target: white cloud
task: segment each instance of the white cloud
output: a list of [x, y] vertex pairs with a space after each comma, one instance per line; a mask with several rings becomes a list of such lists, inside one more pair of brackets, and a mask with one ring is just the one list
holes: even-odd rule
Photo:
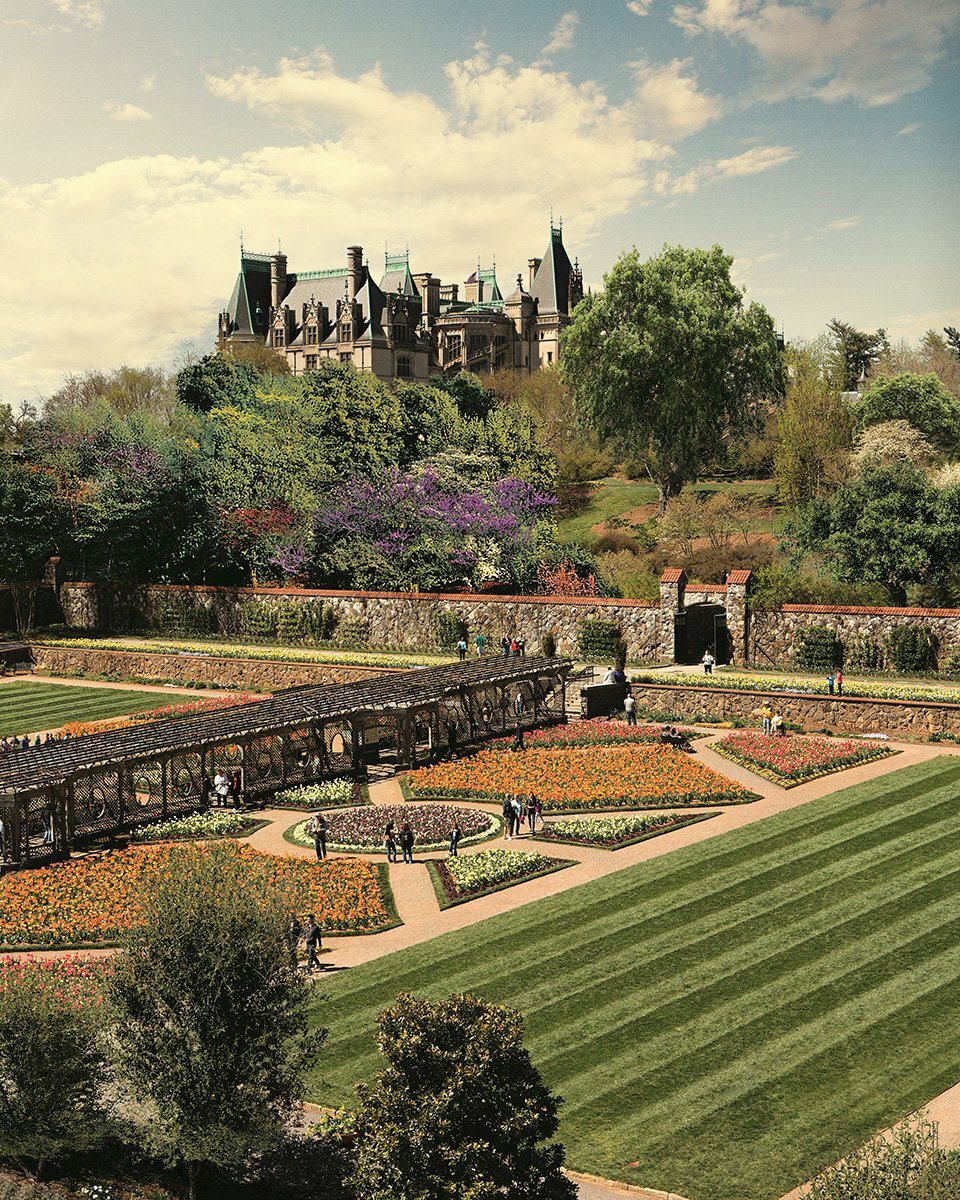
[[957, 0], [822, 0], [817, 4], [781, 2], [777, 0], [701, 0], [675, 6], [673, 21], [690, 34], [710, 33], [741, 41], [755, 51], [764, 68], [763, 99], [778, 100], [791, 96], [814, 97], [829, 103], [852, 100], [866, 107], [887, 104], [923, 88], [929, 81], [931, 68], [943, 55], [948, 37], [957, 25]]
[[[634, 69], [627, 96], [612, 100], [595, 81], [578, 82], [550, 66], [518, 63], [479, 47], [467, 59], [447, 64], [448, 94], [439, 99], [393, 86], [377, 66], [355, 78], [340, 73], [322, 49], [304, 59], [284, 59], [272, 72], [250, 68], [206, 79], [208, 90], [228, 107], [236, 104], [278, 120], [277, 143], [240, 154], [206, 159], [161, 155], [124, 158], [78, 175], [24, 186], [0, 183], [0, 230], [18, 230], [2, 245], [6, 269], [0, 277], [0, 392], [7, 401], [54, 389], [64, 373], [119, 362], [163, 361], [183, 339], [215, 334], [216, 314], [226, 301], [236, 275], [238, 230], [251, 249], [269, 249], [281, 236], [293, 270], [342, 265], [346, 244], [366, 244], [376, 277], [383, 243], [410, 244], [414, 269], [433, 271], [449, 282], [462, 281], [473, 268], [477, 251], [497, 258], [504, 284], [546, 245], [549, 209], [566, 217], [565, 238], [571, 253], [583, 253], [608, 222], [654, 194], [654, 177], [676, 153], [680, 139], [715, 114], [715, 100], [700, 96], [683, 63]], [[690, 181], [656, 189], [671, 195], [790, 161], [795, 151], [773, 145], [700, 166]], [[59, 262], [57, 305], [70, 314], [71, 336], [52, 354], [35, 333], [50, 317], [48, 292], [21, 287], [39, 262]], [[111, 117], [122, 120], [125, 105], [111, 108]]]
[[574, 44], [576, 30], [580, 20], [579, 15], [574, 10], [566, 13], [561, 17], [552, 31], [549, 40], [541, 52], [539, 64], [547, 63], [555, 53], [571, 49]]
[[900, 129], [896, 135], [898, 137], [910, 135], [918, 131], [921, 127], [921, 122], [913, 122]]
[[629, 11], [639, 17], [647, 16], [653, 0], [627, 0], [626, 6]]
[[103, 111], [107, 112], [113, 120], [123, 123], [135, 123], [153, 120], [153, 115], [142, 107], [129, 103], [119, 105], [113, 102], [107, 102], [103, 107]]
[[149, 93], [155, 91], [157, 76], [155, 73], [144, 77], [139, 86], [139, 90], [144, 93]]
[[960, 327], [960, 307], [937, 309], [918, 314], [909, 313], [897, 315], [889, 320], [886, 327], [888, 336], [895, 342], [902, 339], [911, 342], [920, 338], [928, 330], [932, 329], [941, 333], [944, 326]]
[[652, 66], [644, 62], [631, 64], [637, 75], [637, 97], [645, 122], [665, 135], [690, 136], [721, 115], [720, 100], [699, 91], [696, 79], [682, 73], [690, 66], [689, 60], [675, 59], [668, 64]]
[[99, 28], [104, 24], [107, 6], [110, 0], [51, 0], [53, 6], [60, 14], [69, 18], [78, 24], [91, 28]]
[[825, 232], [844, 231], [856, 227], [862, 219], [858, 216], [849, 216], [833, 221], [823, 228]]
[[654, 188], [658, 195], [677, 196], [691, 195], [705, 185], [726, 179], [759, 174], [786, 164], [796, 158], [798, 153], [793, 147], [775, 145], [771, 146], [758, 146], [733, 157], [715, 160], [707, 160], [679, 176], [672, 176], [666, 171], [658, 172], [654, 180]]

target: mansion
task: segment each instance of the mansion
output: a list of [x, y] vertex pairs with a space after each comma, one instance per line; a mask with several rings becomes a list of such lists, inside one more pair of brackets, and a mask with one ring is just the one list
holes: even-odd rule
[[503, 368], [531, 374], [559, 360], [561, 334], [584, 291], [579, 263], [571, 263], [563, 244], [562, 228], [551, 225], [549, 243], [542, 258], [529, 258], [527, 283], [518, 274], [514, 290], [504, 298], [493, 269], [477, 268], [463, 284], [445, 284], [429, 272], [411, 273], [408, 254], [386, 255], [380, 283], [374, 282], [360, 246], [347, 247], [345, 267], [289, 273], [285, 254], [241, 253], [240, 270], [227, 308], [220, 314], [218, 347], [225, 352], [242, 343], [261, 342], [285, 356], [294, 375], [316, 368], [322, 358], [353, 363], [359, 371], [371, 372], [382, 379], [419, 379], [466, 370], [480, 374]]

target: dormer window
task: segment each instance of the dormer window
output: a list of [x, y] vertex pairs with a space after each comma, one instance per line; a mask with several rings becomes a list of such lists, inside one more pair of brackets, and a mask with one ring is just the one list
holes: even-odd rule
[[273, 332], [273, 344], [274, 348], [282, 348], [285, 343], [285, 339], [284, 330], [281, 328], [275, 328]]
[[352, 340], [352, 322], [348, 319], [342, 319], [340, 327], [340, 341], [348, 342]]
[[315, 325], [308, 325], [306, 328], [306, 343], [310, 345], [316, 345], [318, 341], [318, 327]]
[[399, 344], [409, 344], [409, 329], [407, 325], [399, 324], [394, 326], [393, 332], [394, 340]]

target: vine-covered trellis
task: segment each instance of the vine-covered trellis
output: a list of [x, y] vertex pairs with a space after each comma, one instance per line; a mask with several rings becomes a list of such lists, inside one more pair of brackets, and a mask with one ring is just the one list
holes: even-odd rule
[[494, 657], [377, 677], [350, 684], [292, 688], [263, 701], [160, 723], [90, 735], [0, 755], [0, 859], [17, 864], [37, 864], [70, 854], [71, 850], [154, 821], [202, 808], [209, 781], [218, 772], [240, 772], [245, 796], [259, 799], [288, 786], [344, 775], [362, 776], [373, 762], [389, 762], [405, 768], [514, 730], [519, 721], [531, 728], [565, 720], [565, 683], [571, 664], [565, 659]]

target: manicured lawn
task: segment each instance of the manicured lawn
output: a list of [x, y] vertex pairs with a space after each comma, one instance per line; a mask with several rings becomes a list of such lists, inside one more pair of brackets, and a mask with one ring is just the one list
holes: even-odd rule
[[960, 1079], [960, 760], [944, 757], [872, 781], [327, 979], [314, 1016], [331, 1031], [312, 1085], [313, 1099], [349, 1103], [354, 1082], [381, 1069], [373, 1042], [374, 1016], [402, 989], [436, 997], [467, 990], [524, 1010], [530, 1051], [551, 1086], [564, 1096], [560, 1132], [571, 1167], [704, 1200], [772, 1200]]
[[657, 501], [657, 488], [647, 481], [633, 481], [611, 477], [599, 482], [588, 503], [582, 511], [557, 523], [559, 535], [563, 540], [593, 542], [592, 526], [611, 517], [619, 517], [633, 509]]
[[29, 681], [15, 681], [0, 684], [0, 737], [57, 728], [67, 722], [95, 720], [148, 710], [175, 703], [179, 697], [167, 691], [136, 691], [107, 688], [94, 688]]

